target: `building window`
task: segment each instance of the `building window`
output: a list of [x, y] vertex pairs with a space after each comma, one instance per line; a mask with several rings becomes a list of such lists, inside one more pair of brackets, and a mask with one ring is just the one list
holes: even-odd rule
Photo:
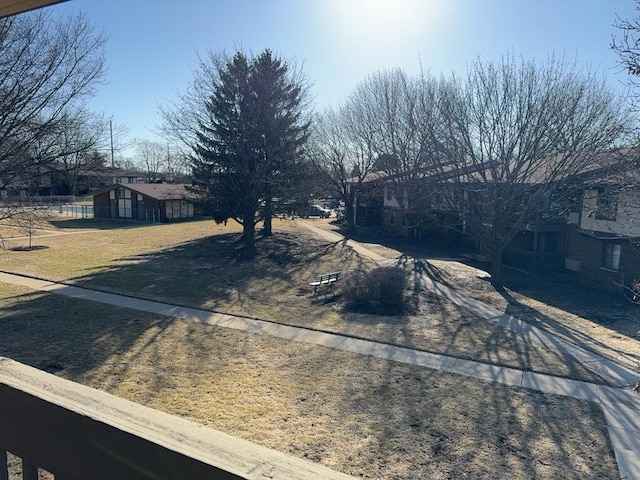
[[621, 244], [612, 242], [604, 242], [603, 245], [601, 263], [601, 267], [605, 269], [617, 271], [619, 270], [620, 263], [621, 249]]
[[616, 220], [617, 210], [617, 194], [608, 193], [603, 191], [599, 191], [597, 199], [596, 219], [603, 220]]

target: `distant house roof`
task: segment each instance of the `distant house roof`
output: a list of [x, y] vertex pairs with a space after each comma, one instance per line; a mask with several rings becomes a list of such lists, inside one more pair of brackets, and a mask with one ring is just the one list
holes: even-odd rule
[[[599, 179], [603, 182], [607, 179], [611, 183], [625, 181], [629, 182], [628, 169], [637, 169], [640, 162], [640, 152], [636, 149], [620, 149], [603, 151], [588, 152], [580, 159], [581, 154], [577, 153], [567, 156], [562, 154], [536, 161], [521, 170], [523, 178], [517, 182], [528, 185], [545, 183], [551, 181], [567, 180], [571, 178], [576, 182]], [[463, 165], [457, 165], [453, 163], [443, 163], [416, 170], [395, 173], [382, 171], [369, 172], [361, 183], [384, 183], [395, 180], [408, 181], [420, 181], [429, 180], [437, 182], [451, 181], [464, 183], [478, 181], [490, 184], [493, 173], [500, 172], [505, 169], [499, 161], [486, 161], [482, 163]], [[355, 177], [347, 180], [351, 183], [357, 183], [359, 178]], [[568, 162], [569, 167], [563, 168], [563, 162]]]
[[102, 194], [106, 192], [120, 188], [126, 188], [130, 190], [147, 196], [154, 199], [162, 201], [171, 200], [192, 199], [193, 195], [187, 189], [188, 185], [184, 184], [113, 184], [92, 193], [88, 196], [94, 196]]
[[[492, 166], [495, 162], [486, 162], [481, 164], [462, 166], [456, 165], [452, 163], [443, 163], [404, 172], [394, 172], [376, 171], [367, 173], [362, 181], [363, 184], [372, 183], [384, 183], [395, 180], [408, 181], [422, 181], [427, 180], [444, 182], [452, 180], [465, 181], [474, 174]], [[357, 177], [353, 177], [347, 180], [350, 183], [357, 183]]]

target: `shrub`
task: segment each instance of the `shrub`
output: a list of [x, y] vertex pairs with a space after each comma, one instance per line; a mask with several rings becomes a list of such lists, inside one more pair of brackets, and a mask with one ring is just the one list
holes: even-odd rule
[[404, 309], [405, 292], [407, 284], [407, 272], [401, 268], [393, 267], [380, 267], [368, 273], [359, 272], [348, 277], [345, 281], [343, 292], [347, 308], [363, 313], [386, 314], [400, 314]]

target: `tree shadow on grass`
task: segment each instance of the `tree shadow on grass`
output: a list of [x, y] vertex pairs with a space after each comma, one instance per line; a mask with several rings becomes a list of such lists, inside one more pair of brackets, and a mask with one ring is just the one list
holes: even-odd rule
[[[292, 318], [294, 323], [305, 323], [304, 313], [309, 313], [312, 288], [307, 281], [316, 272], [327, 269], [348, 268], [364, 268], [362, 261], [352, 249], [338, 242], [329, 243], [278, 231], [273, 237], [257, 237], [259, 252], [254, 260], [246, 260], [242, 254], [240, 234], [234, 233], [216, 235], [182, 243], [172, 247], [118, 258], [107, 268], [97, 267], [84, 275], [66, 280], [75, 286], [203, 309], [287, 323], [287, 319]], [[149, 321], [122, 323], [121, 318], [131, 318], [131, 310], [53, 295], [33, 294], [14, 299], [13, 305], [0, 313], [5, 332], [15, 328], [18, 336], [1, 335], [0, 340], [4, 346], [0, 354], [42, 369], [66, 374], [73, 364], [75, 377], [95, 368], [107, 358], [101, 354], [69, 355], [77, 347], [86, 352], [100, 348], [108, 338], [113, 351], [126, 352], [150, 330], [174, 321], [166, 318], [157, 324]], [[147, 316], [134, 312], [136, 318]]]
[[168, 319], [123, 308], [89, 302], [49, 293], [33, 292], [0, 299], [5, 306], [0, 308], [0, 330], [4, 333], [0, 337], [0, 354], [42, 370], [58, 373], [69, 378], [78, 378], [108, 361], [112, 356], [129, 350], [149, 328], [165, 329], [169, 323]]
[[[589, 284], [569, 274], [549, 270], [536, 272], [520, 268], [514, 268], [505, 263], [503, 270], [504, 286], [509, 290], [571, 313], [616, 331], [621, 334], [640, 339], [640, 331], [637, 326], [640, 315], [640, 308], [626, 299], [621, 292], [597, 287]], [[488, 266], [460, 256], [460, 251], [429, 240], [416, 240], [396, 236], [377, 230], [351, 232], [343, 225], [339, 225], [339, 232], [349, 238], [366, 242], [374, 241], [384, 246], [398, 250], [402, 254], [402, 258], [428, 259], [432, 260], [454, 258], [459, 262], [474, 268], [486, 270]], [[429, 277], [446, 285], [451, 286], [447, 279], [431, 264], [425, 261], [424, 266], [429, 269]]]
[[355, 230], [350, 230], [346, 224], [333, 221], [333, 225], [338, 233], [347, 239], [351, 239], [358, 242], [379, 244], [399, 252], [404, 256], [412, 258], [435, 259], [440, 259], [457, 258], [459, 253], [455, 248], [439, 243], [426, 241], [423, 239], [415, 239], [407, 236], [390, 233], [379, 228], [365, 228], [359, 227]]
[[514, 268], [504, 268], [504, 287], [514, 292], [534, 299], [546, 304], [615, 329], [616, 324], [625, 317], [630, 319], [637, 320], [639, 310], [636, 305], [628, 301], [621, 292], [610, 290], [583, 282], [572, 276], [557, 272], [536, 273]]
[[[439, 353], [486, 363], [596, 383], [607, 383], [609, 379], [604, 379], [599, 375], [586, 369], [577, 358], [568, 357], [563, 350], [551, 348], [517, 331], [512, 331], [504, 327], [497, 321], [502, 314], [501, 310], [486, 305], [479, 310], [479, 302], [459, 293], [454, 284], [447, 284], [447, 275], [442, 275], [437, 267], [425, 268], [422, 262], [416, 262], [414, 272], [416, 285], [426, 282], [430, 283], [426, 290], [434, 287], [439, 293], [428, 293], [434, 304], [433, 313], [440, 312], [442, 319], [436, 324], [440, 340]], [[440, 286], [430, 282], [438, 282]]]
[[[240, 233], [223, 233], [189, 241], [158, 250], [125, 255], [115, 259], [107, 266], [98, 266], [81, 276], [69, 280], [73, 285], [152, 300], [237, 315], [296, 324], [304, 323], [303, 315], [318, 313], [308, 308], [338, 303], [340, 296], [339, 286], [333, 290], [336, 295], [313, 296], [313, 288], [308, 282], [319, 274], [342, 269], [344, 275], [366, 268], [365, 261], [349, 246], [341, 242], [327, 242], [304, 235], [283, 231], [268, 237], [256, 236], [258, 254], [250, 260], [244, 256]], [[153, 229], [148, 229], [148, 234], [153, 236]]]
[[126, 228], [129, 229], [148, 227], [154, 224], [136, 222], [131, 220], [112, 220], [96, 218], [80, 218], [58, 219], [54, 218], [48, 221], [54, 228], [62, 230], [83, 230], [87, 229], [106, 230], [114, 230]]
[[[299, 416], [313, 422], [313, 437], [300, 442], [293, 438], [290, 444], [294, 452], [311, 460], [346, 466], [343, 472], [356, 476], [369, 476], [375, 478], [471, 478], [553, 479], [614, 478], [617, 472], [603, 414], [597, 405], [569, 398], [554, 396], [367, 356], [316, 349], [312, 379], [299, 374], [307, 371], [302, 363], [297, 375], [299, 385], [332, 383], [342, 392], [338, 397], [312, 396], [299, 403]], [[322, 414], [318, 420], [312, 413], [325, 410], [335, 412], [329, 425]], [[347, 444], [335, 442], [334, 438], [342, 439], [346, 430], [353, 439]]]
[[[640, 343], [640, 310], [637, 305], [627, 300], [621, 292], [598, 288], [563, 272], [544, 271], [534, 272], [505, 265], [503, 271], [505, 289], [517, 296], [522, 296], [560, 310], [558, 319], [530, 307], [526, 308], [523, 302], [516, 304], [512, 301], [507, 306], [509, 313], [527, 322], [529, 318], [536, 325], [558, 333], [562, 336], [581, 345], [602, 347], [599, 352], [606, 352], [608, 347], [605, 343], [594, 338], [586, 332], [564, 324], [561, 317], [566, 314], [574, 315], [612, 331], [612, 336]], [[424, 266], [423, 273], [432, 280], [455, 289], [453, 278], [423, 259], [446, 259], [447, 255], [454, 259], [460, 252], [431, 243], [413, 241], [409, 239], [399, 239], [387, 234], [380, 234], [372, 238], [361, 233], [352, 233], [343, 229], [342, 233], [364, 241], [374, 241], [402, 252], [399, 262], [413, 257]], [[468, 294], [472, 296], [476, 295], [488, 302], [491, 294], [500, 293], [484, 278], [477, 277], [470, 282]], [[615, 359], [617, 355], [626, 357], [638, 369], [637, 354], [609, 348], [609, 358]], [[486, 270], [486, 265], [464, 258], [456, 258], [457, 261], [470, 267]]]
[[10, 249], [11, 251], [20, 252], [25, 252], [32, 251], [41, 250], [49, 248], [48, 246], [40, 245], [34, 245], [30, 246], [21, 246], [11, 247]]
[[[308, 422], [310, 442], [301, 446], [293, 436], [288, 445], [299, 456], [332, 464], [337, 460], [354, 474], [376, 475], [380, 478], [434, 478], [446, 471], [449, 478], [612, 478], [611, 451], [601, 413], [590, 404], [543, 395], [359, 355], [356, 369], [335, 361], [336, 351], [312, 346], [319, 358], [316, 369], [304, 369], [308, 377], [304, 396], [314, 397], [314, 382], [339, 383], [337, 405], [333, 397], [319, 396], [317, 403], [333, 407], [322, 416], [312, 411], [308, 401], [299, 402], [298, 418]], [[237, 259], [237, 234], [219, 238], [206, 238], [161, 251], [118, 260], [109, 271], [95, 272], [73, 281], [80, 286], [132, 293], [140, 291], [145, 296], [210, 304], [212, 296], [252, 305], [275, 298], [274, 291], [255, 292], [250, 283], [257, 280], [277, 283], [276, 294], [304, 282], [310, 273], [344, 265], [342, 254], [355, 255], [339, 243], [306, 242], [312, 253], [302, 259], [295, 254], [299, 242], [284, 236], [272, 250], [251, 263]], [[40, 368], [62, 367], [58, 374], [77, 379], [104, 365], [114, 366], [91, 380], [113, 389], [142, 354], [157, 349], [156, 340], [173, 324], [173, 320], [49, 294], [35, 293], [12, 299], [11, 305], [0, 311], [1, 353]], [[328, 422], [338, 411], [341, 428], [350, 430], [351, 442], [333, 445], [330, 428], [323, 439], [316, 435], [313, 421]], [[216, 352], [200, 338], [183, 337], [189, 345], [189, 362], [205, 365]], [[418, 344], [418, 332], [405, 329], [398, 340], [409, 346]], [[166, 385], [160, 366], [151, 373], [150, 389]], [[290, 357], [287, 374], [300, 381], [304, 371], [295, 365], [298, 359]], [[423, 287], [416, 275], [412, 288], [419, 292]], [[446, 326], [448, 312], [442, 309], [441, 326]], [[285, 421], [274, 427], [278, 432], [287, 431]], [[540, 469], [551, 468], [543, 462], [554, 464], [550, 474], [544, 475]], [[327, 265], [327, 257], [336, 254], [335, 265]], [[355, 258], [353, 269], [362, 266], [362, 259]], [[355, 354], [340, 354], [340, 362]], [[123, 352], [132, 352], [123, 363]], [[278, 306], [286, 317], [286, 305]], [[50, 312], [65, 312], [53, 317]], [[389, 321], [390, 331], [397, 327]]]
[[[508, 303], [505, 313], [519, 319], [523, 320], [532, 325], [550, 332], [568, 342], [582, 347], [615, 362], [619, 362], [637, 371], [640, 370], [640, 354], [626, 349], [617, 348], [610, 342], [605, 342], [596, 338], [586, 330], [573, 326], [568, 322], [564, 322], [560, 319], [554, 318], [541, 310], [525, 304], [515, 298], [506, 289], [498, 289]], [[620, 322], [616, 322], [609, 318], [604, 321], [594, 320], [594, 322], [616, 331], [616, 326], [621, 327]], [[618, 333], [630, 334], [625, 325]], [[603, 379], [603, 383], [611, 383], [612, 379]], [[598, 319], [598, 315], [593, 315], [592, 318]], [[627, 386], [627, 384], [620, 385], [614, 384], [614, 386]], [[589, 314], [585, 311], [584, 315]]]

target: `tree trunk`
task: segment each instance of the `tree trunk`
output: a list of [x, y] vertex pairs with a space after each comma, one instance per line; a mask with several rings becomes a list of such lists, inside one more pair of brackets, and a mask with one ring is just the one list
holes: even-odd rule
[[502, 286], [503, 279], [502, 276], [502, 262], [503, 250], [501, 250], [492, 252], [490, 256], [491, 266], [491, 284], [494, 286]]
[[255, 240], [255, 209], [251, 212], [247, 211], [243, 218], [243, 231], [242, 238], [244, 249], [243, 253], [243, 257], [248, 259], [254, 257], [256, 253]]
[[265, 205], [263, 215], [263, 236], [267, 237], [272, 235], [272, 202], [268, 195], [265, 201]]
[[345, 207], [345, 216], [347, 220], [348, 228], [349, 231], [355, 231], [355, 213], [357, 206], [355, 205], [356, 197], [353, 193], [346, 196]]

